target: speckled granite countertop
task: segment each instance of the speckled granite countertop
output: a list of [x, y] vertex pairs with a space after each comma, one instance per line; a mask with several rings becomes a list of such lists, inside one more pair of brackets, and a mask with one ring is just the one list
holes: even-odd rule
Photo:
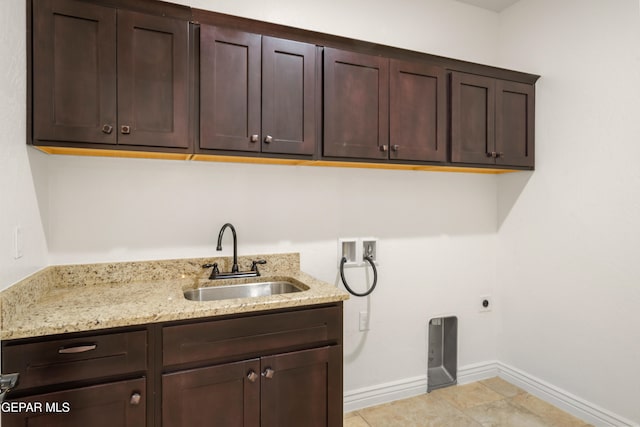
[[[188, 319], [335, 302], [348, 299], [349, 295], [330, 284], [316, 279], [300, 271], [298, 253], [263, 255], [239, 257], [240, 271], [248, 270], [253, 259], [266, 259], [268, 264], [260, 266], [261, 277], [254, 279], [229, 279], [208, 281], [209, 269], [203, 271], [202, 264], [217, 262], [221, 271], [230, 271], [231, 257], [59, 266], [48, 267], [1, 292], [2, 313], [0, 338], [4, 340], [144, 324], [158, 322]], [[256, 281], [289, 280], [304, 291], [263, 297], [232, 299], [202, 302], [186, 300], [183, 295], [184, 290], [207, 286]]]

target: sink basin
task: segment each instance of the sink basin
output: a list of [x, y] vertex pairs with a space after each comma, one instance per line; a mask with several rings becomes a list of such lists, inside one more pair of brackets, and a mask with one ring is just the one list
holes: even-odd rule
[[194, 301], [212, 301], [237, 298], [259, 297], [297, 292], [302, 291], [290, 282], [282, 281], [272, 281], [270, 282], [263, 282], [244, 284], [203, 287], [185, 291], [184, 296], [186, 299]]

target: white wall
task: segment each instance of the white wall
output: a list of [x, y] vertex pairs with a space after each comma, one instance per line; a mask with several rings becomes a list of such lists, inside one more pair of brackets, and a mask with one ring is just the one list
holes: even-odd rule
[[536, 171], [528, 177], [522, 174], [499, 177], [498, 279], [502, 319], [498, 359], [640, 424], [640, 327], [640, 265], [638, 261], [640, 234], [640, 14], [638, 0], [565, 0], [523, 0], [501, 14], [500, 60], [503, 66], [523, 68], [543, 75], [537, 86]]
[[[29, 154], [26, 144], [26, 42], [25, 34], [26, 22], [26, 7], [22, 0], [5, 0], [0, 3], [0, 248], [0, 289], [3, 289], [46, 265], [46, 243], [34, 183], [46, 177], [46, 156], [35, 153]], [[17, 226], [21, 226], [24, 243], [24, 256], [18, 259], [14, 259], [14, 231]]]
[[494, 63], [496, 58], [498, 14], [451, 0], [404, 0], [371, 2], [366, 0], [263, 0], [176, 0], [175, 2], [198, 8], [317, 31], [454, 58], [484, 63]]

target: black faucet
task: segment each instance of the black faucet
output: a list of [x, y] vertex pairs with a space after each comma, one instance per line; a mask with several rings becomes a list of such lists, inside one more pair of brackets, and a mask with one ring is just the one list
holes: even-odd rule
[[252, 262], [251, 269], [248, 271], [240, 272], [239, 269], [237, 255], [237, 236], [236, 231], [233, 225], [229, 223], [225, 223], [222, 227], [219, 233], [216, 250], [221, 251], [222, 249], [222, 240], [224, 233], [227, 228], [231, 229], [233, 237], [233, 264], [230, 272], [220, 272], [217, 263], [209, 264], [203, 264], [203, 268], [213, 268], [212, 272], [209, 278], [211, 280], [217, 279], [234, 278], [256, 277], [261, 275], [258, 269], [258, 265], [266, 264], [266, 260], [256, 260]]
[[216, 251], [222, 251], [222, 240], [224, 232], [228, 226], [231, 229], [233, 237], [233, 263], [231, 272], [236, 274], [239, 270], [237, 256], [237, 238], [236, 231], [234, 227], [231, 223], [225, 223], [222, 227], [219, 233]]

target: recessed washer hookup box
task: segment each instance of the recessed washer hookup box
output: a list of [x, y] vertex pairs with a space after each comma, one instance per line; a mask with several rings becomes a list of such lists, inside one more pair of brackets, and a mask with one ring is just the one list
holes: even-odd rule
[[427, 385], [427, 392], [440, 388], [446, 387], [457, 383], [457, 325], [458, 321], [456, 316], [444, 317], [434, 318], [429, 321], [428, 334], [428, 362]]

